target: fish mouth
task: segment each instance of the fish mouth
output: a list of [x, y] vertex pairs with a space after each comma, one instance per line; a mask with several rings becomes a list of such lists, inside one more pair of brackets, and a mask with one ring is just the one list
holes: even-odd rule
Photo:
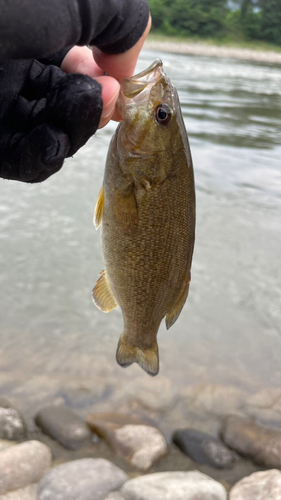
[[140, 79], [147, 76], [148, 75], [156, 68], [162, 68], [163, 66], [162, 60], [159, 58], [157, 58], [148, 68], [130, 78], [128, 78], [128, 80], [135, 79]]
[[161, 77], [165, 75], [162, 61], [158, 58], [145, 70], [129, 78], [124, 79], [121, 84], [121, 92], [125, 98], [133, 98], [141, 92], [148, 86], [156, 83]]

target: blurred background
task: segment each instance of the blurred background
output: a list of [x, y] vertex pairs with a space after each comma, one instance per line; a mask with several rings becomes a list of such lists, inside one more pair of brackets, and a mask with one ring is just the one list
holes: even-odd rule
[[[119, 308], [105, 315], [92, 304], [91, 291], [103, 266], [99, 231], [95, 231], [92, 221], [95, 204], [102, 181], [108, 146], [115, 128], [114, 122], [97, 133], [73, 159], [69, 159], [61, 171], [42, 184], [30, 185], [0, 179], [0, 395], [6, 396], [25, 411], [32, 413], [44, 402], [62, 401], [84, 414], [91, 410], [131, 410], [140, 404], [165, 416], [167, 430], [180, 422], [180, 407], [175, 405], [190, 386], [220, 388], [222, 397], [227, 399], [236, 390], [248, 395], [264, 389], [280, 387], [281, 379], [281, 260], [281, 65], [224, 57], [197, 56], [149, 50], [149, 43], [140, 56], [137, 72], [146, 68], [157, 56], [163, 60], [164, 68], [178, 90], [194, 163], [197, 200], [197, 231], [189, 297], [179, 319], [167, 333], [162, 323], [158, 336], [160, 355], [160, 374], [153, 380], [136, 365], [124, 370], [116, 364], [115, 355], [118, 340], [124, 326]], [[223, 0], [149, 0], [155, 26], [150, 39], [180, 36], [180, 42], [201, 40], [224, 44], [234, 43], [266, 48], [278, 54], [281, 47], [281, 0], [228, 2]]]
[[281, 45], [281, 0], [172, 0], [149, 0], [150, 7], [153, 20], [153, 32], [175, 36], [211, 39], [221, 43], [228, 43], [235, 42], [241, 44], [252, 41], [257, 46], [269, 44]]

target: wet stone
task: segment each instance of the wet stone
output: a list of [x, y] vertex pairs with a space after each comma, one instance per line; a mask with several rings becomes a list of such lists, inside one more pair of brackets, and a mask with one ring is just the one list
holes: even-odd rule
[[246, 417], [256, 421], [259, 424], [280, 429], [281, 427], [281, 390], [277, 388], [269, 388], [260, 390], [259, 392], [249, 397], [244, 405], [240, 409]]
[[17, 442], [15, 441], [6, 440], [0, 439], [0, 452], [13, 446], [17, 444]]
[[[118, 492], [112, 492], [107, 495], [104, 499], [105, 500], [124, 500], [124, 498], [121, 493], [117, 491]], [[0, 499], [1, 500], [1, 497]]]
[[281, 472], [273, 468], [272, 470], [262, 471], [254, 473], [249, 476], [242, 479], [231, 489], [229, 496], [229, 500], [281, 500]]
[[225, 419], [221, 432], [221, 435], [224, 442], [238, 453], [241, 455], [251, 459], [254, 463], [271, 468], [281, 468], [281, 433], [279, 430], [273, 429], [259, 425], [252, 421], [238, 416], [230, 416]]
[[125, 500], [200, 500], [227, 500], [227, 493], [223, 485], [204, 474], [198, 471], [182, 472], [167, 472], [151, 474], [143, 476], [127, 481], [122, 487], [121, 492]]
[[23, 488], [19, 489], [15, 491], [0, 496], [0, 500], [37, 500], [37, 484], [33, 484]]
[[103, 500], [110, 491], [118, 490], [128, 478], [127, 474], [108, 460], [87, 458], [87, 459], [76, 460], [58, 466], [52, 469], [41, 481], [38, 488], [38, 500]]
[[154, 462], [168, 453], [166, 441], [161, 432], [155, 427], [143, 424], [139, 421], [129, 416], [125, 415], [110, 413], [112, 414], [96, 414], [90, 415], [87, 419], [88, 424], [94, 432], [108, 443], [116, 454], [124, 459], [134, 466], [141, 470], [146, 470], [150, 468]]
[[14, 446], [0, 453], [0, 495], [3, 495], [11, 491], [23, 488], [33, 483], [37, 483], [50, 468], [52, 459], [50, 449], [44, 444], [37, 441], [29, 441]]
[[[155, 411], [163, 411], [169, 409], [173, 403], [175, 396], [170, 379], [160, 374], [154, 379], [153, 385], [151, 385], [149, 378], [143, 378], [142, 376], [134, 378], [116, 391], [115, 402], [115, 407], [123, 408], [124, 404], [128, 401], [137, 396], [137, 400], [145, 407]], [[137, 394], [136, 391], [136, 386], [137, 388]]]
[[19, 411], [12, 406], [10, 404], [6, 399], [0, 398], [0, 438], [3, 439], [15, 441], [20, 441], [26, 439], [27, 435], [27, 429], [26, 424], [23, 417]]
[[186, 404], [188, 409], [196, 414], [205, 414], [220, 417], [238, 409], [245, 400], [245, 392], [233, 386], [225, 386], [214, 384], [197, 384], [188, 386], [183, 392], [183, 400]]
[[38, 413], [35, 419], [37, 426], [41, 428], [44, 433], [57, 441], [66, 448], [73, 450], [77, 450], [89, 446], [91, 442], [92, 434], [89, 428], [82, 418], [68, 408], [64, 406], [49, 405], [41, 409]]
[[231, 468], [233, 464], [234, 458], [233, 454], [222, 442], [210, 435], [199, 431], [195, 429], [188, 428], [175, 431], [173, 437], [173, 441], [180, 449], [184, 453], [194, 461], [200, 464], [206, 464], [219, 469]]

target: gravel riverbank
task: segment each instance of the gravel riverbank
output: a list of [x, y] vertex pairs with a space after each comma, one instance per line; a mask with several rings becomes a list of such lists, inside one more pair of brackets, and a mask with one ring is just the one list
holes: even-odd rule
[[211, 45], [200, 42], [179, 42], [147, 40], [144, 48], [148, 50], [162, 51], [166, 52], [182, 54], [190, 54], [202, 56], [209, 56], [231, 58], [235, 58], [273, 64], [281, 64], [281, 53], [270, 51], [266, 51], [244, 48], [220, 46]]
[[[280, 500], [281, 470], [281, 389], [269, 388], [250, 394], [236, 387], [207, 384], [187, 385], [180, 396], [170, 393], [163, 377], [159, 376], [160, 385], [154, 386], [147, 382], [146, 391], [142, 392], [140, 385], [134, 384], [135, 390], [133, 395], [123, 393], [121, 406], [112, 397], [107, 401], [94, 401], [91, 394], [77, 382], [76, 390], [65, 387], [64, 397], [53, 391], [48, 394], [38, 386], [38, 397], [36, 401], [24, 396], [0, 400], [0, 500], [167, 500], [171, 498], [175, 500], [253, 500]], [[94, 388], [93, 381], [88, 381], [89, 388]], [[26, 407], [27, 401], [29, 411], [17, 409]], [[48, 393], [52, 387], [46, 387]]]

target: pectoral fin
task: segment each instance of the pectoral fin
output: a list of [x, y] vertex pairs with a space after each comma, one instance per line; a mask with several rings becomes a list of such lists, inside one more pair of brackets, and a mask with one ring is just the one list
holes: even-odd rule
[[178, 297], [172, 308], [168, 312], [166, 315], [166, 328], [169, 329], [175, 322], [178, 318], [184, 305], [188, 295], [189, 286], [191, 277], [189, 272], [186, 279], [183, 284]]
[[100, 191], [98, 197], [95, 209], [94, 216], [94, 223], [96, 230], [100, 226], [102, 219], [104, 204], [104, 187], [102, 186]]
[[104, 312], [109, 312], [118, 306], [118, 304], [115, 298], [108, 279], [107, 274], [105, 269], [100, 274], [100, 276], [96, 283], [92, 293], [92, 298], [95, 304], [98, 308]]
[[138, 223], [138, 217], [137, 204], [133, 185], [131, 183], [123, 184], [114, 190], [114, 209], [113, 213], [114, 221], [117, 225], [122, 227], [124, 231], [129, 232], [136, 230]]

